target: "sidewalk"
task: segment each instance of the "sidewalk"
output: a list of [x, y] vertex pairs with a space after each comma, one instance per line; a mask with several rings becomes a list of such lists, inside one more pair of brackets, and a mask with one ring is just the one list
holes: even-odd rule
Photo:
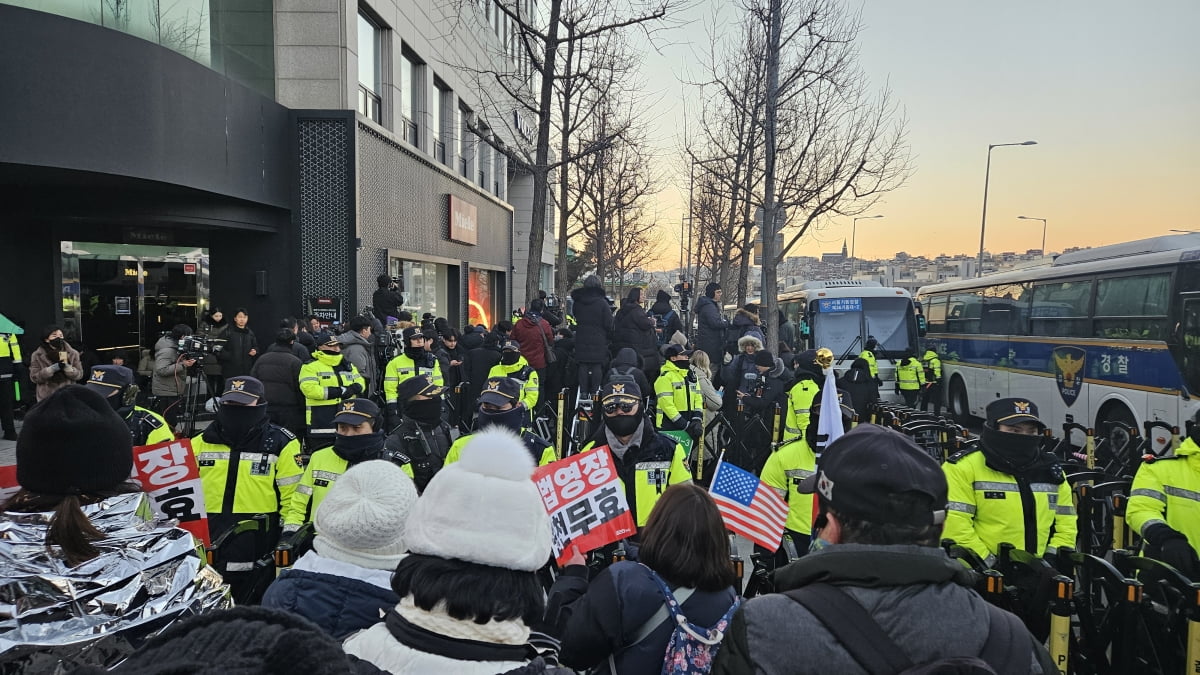
[[[8, 466], [16, 464], [16, 441], [12, 441], [0, 440], [0, 466]], [[15, 424], [18, 433], [22, 425], [22, 420], [17, 420]]]

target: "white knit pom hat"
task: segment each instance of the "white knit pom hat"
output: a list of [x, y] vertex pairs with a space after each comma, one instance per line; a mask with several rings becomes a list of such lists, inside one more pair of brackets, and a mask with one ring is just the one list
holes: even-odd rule
[[405, 536], [410, 552], [521, 571], [536, 571], [548, 562], [551, 551], [551, 525], [537, 488], [531, 479], [535, 466], [532, 456], [520, 438], [507, 429], [492, 426], [471, 436], [464, 447], [459, 461], [448, 465], [434, 476], [410, 512]]
[[415, 485], [402, 469], [389, 461], [373, 460], [354, 465], [340, 476], [318, 507], [314, 520], [316, 536], [312, 547], [322, 556], [372, 569], [393, 570], [409, 549], [404, 536], [407, 516], [418, 496]]

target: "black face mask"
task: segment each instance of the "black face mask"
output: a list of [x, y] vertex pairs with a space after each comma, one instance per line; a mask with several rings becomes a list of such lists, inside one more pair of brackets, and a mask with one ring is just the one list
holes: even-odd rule
[[403, 414], [424, 426], [434, 426], [441, 422], [442, 402], [440, 397], [435, 397], [425, 400], [410, 400], [404, 404]]
[[1041, 450], [1042, 436], [1007, 432], [1000, 431], [985, 424], [981, 436], [983, 450], [990, 466], [1006, 473], [1019, 473], [1025, 471], [1041, 458], [1042, 454]]
[[605, 416], [605, 424], [608, 429], [618, 437], [626, 437], [631, 435], [635, 432], [642, 421], [642, 414], [635, 414], [633, 415], [621, 415]]
[[515, 406], [511, 410], [501, 411], [495, 411], [479, 410], [479, 427], [497, 426], [507, 428], [519, 434], [528, 422], [528, 414], [523, 406]]
[[55, 338], [47, 342], [54, 349], [58, 351], [64, 351], [67, 346], [64, 338]]
[[517, 363], [520, 358], [520, 354], [515, 352], [503, 352], [501, 359], [501, 363], [505, 365], [512, 365]]
[[216, 414], [216, 421], [220, 428], [222, 436], [228, 443], [235, 444], [244, 441], [266, 421], [266, 406], [256, 406], [231, 405], [221, 405]]
[[351, 465], [378, 458], [382, 456], [385, 442], [385, 438], [382, 432], [372, 432], [374, 433], [349, 436], [339, 434], [335, 436], [333, 447], [335, 453]]
[[408, 346], [404, 350], [404, 354], [415, 362], [423, 363], [427, 353], [423, 346], [420, 347]]

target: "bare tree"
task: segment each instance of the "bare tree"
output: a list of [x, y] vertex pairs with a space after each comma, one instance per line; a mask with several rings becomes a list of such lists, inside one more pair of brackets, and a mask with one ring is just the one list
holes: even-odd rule
[[[621, 3], [611, 3], [606, 0], [549, 0], [542, 18], [531, 16], [528, 3], [517, 0], [495, 0], [495, 7], [512, 26], [513, 45], [529, 66], [528, 70], [514, 68], [501, 71], [477, 71], [485, 108], [491, 112], [490, 121], [512, 126], [512, 107], [538, 120], [531, 149], [507, 146], [471, 125], [470, 130], [505, 155], [514, 169], [532, 175], [533, 185], [525, 296], [535, 298], [538, 288], [551, 179], [555, 173], [583, 158], [603, 150], [622, 134], [620, 129], [611, 129], [608, 138], [594, 138], [592, 144], [582, 148], [559, 142], [559, 156], [550, 156], [554, 132], [572, 134], [572, 113], [568, 106], [566, 123], [559, 116], [564, 110], [555, 106], [555, 91], [562, 91], [564, 79], [593, 76], [590, 71], [564, 67], [576, 56], [571, 50], [584, 49], [608, 36], [637, 27], [648, 37], [661, 27], [667, 14], [687, 0], [631, 0]], [[565, 252], [560, 243], [560, 265], [566, 263], [561, 257]], [[456, 0], [464, 9], [469, 0]], [[529, 97], [531, 88], [536, 90], [536, 97]]]

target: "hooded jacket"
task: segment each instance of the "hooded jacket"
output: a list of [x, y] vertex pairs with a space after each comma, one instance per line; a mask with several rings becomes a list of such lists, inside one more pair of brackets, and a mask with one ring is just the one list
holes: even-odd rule
[[729, 336], [731, 340], [740, 338], [756, 330], [756, 328], [758, 333], [763, 333], [762, 325], [758, 315], [750, 312], [740, 307], [736, 312], [731, 324], [730, 334]]
[[614, 318], [614, 336], [611, 349], [618, 350], [628, 347], [634, 349], [642, 359], [642, 367], [644, 371], [656, 371], [661, 364], [655, 330], [655, 322], [638, 304], [627, 297], [622, 303]]
[[292, 349], [284, 345], [272, 344], [265, 353], [259, 357], [251, 371], [251, 376], [263, 382], [266, 400], [271, 408], [284, 408], [302, 410], [304, 405], [304, 398], [299, 389], [299, 376], [302, 365], [301, 360], [295, 356]]
[[575, 357], [577, 362], [583, 364], [606, 364], [610, 358], [609, 345], [613, 338], [614, 318], [602, 288], [585, 286], [571, 291], [573, 303], [573, 315], [577, 324]]
[[532, 368], [536, 370], [543, 370], [546, 366], [546, 345], [554, 345], [553, 330], [550, 325], [539, 313], [530, 311], [514, 324], [511, 334], [512, 338], [518, 341], [521, 353]]
[[156, 343], [154, 349], [154, 366], [152, 382], [152, 394], [156, 396], [163, 396], [168, 397], [179, 396], [186, 386], [187, 367], [178, 358], [178, 341], [170, 333], [160, 338]]
[[653, 395], [653, 390], [641, 367], [642, 361], [639, 355], [631, 348], [626, 347], [618, 351], [612, 362], [612, 366], [603, 379], [605, 385], [618, 375], [631, 377], [637, 384], [642, 394], [643, 401]]
[[[712, 667], [712, 675], [794, 675], [829, 673], [856, 674], [864, 671], [826, 627], [803, 606], [780, 593], [821, 581], [838, 587], [860, 604], [915, 664], [956, 656], [977, 656], [988, 638], [992, 618], [986, 602], [972, 589], [973, 575], [938, 548], [917, 546], [873, 546], [841, 543], [815, 552], [776, 572], [777, 593], [749, 599], [735, 615]], [[1016, 645], [1003, 673], [1057, 673], [1045, 649], [1029, 634], [1028, 643]], [[947, 639], [945, 626], [955, 626], [953, 639]]]
[[355, 330], [348, 330], [337, 338], [342, 345], [341, 354], [345, 360], [356, 367], [367, 383], [364, 390], [370, 394], [374, 388], [378, 388], [378, 371], [374, 345]]
[[697, 300], [694, 307], [697, 325], [696, 342], [698, 348], [709, 354], [714, 368], [719, 368], [723, 362], [722, 355], [725, 343], [728, 325], [715, 301], [707, 296], [702, 294]]
[[662, 330], [661, 342], [666, 343], [677, 332], [682, 332], [684, 327], [680, 315], [671, 304], [671, 297], [666, 291], [658, 290], [656, 300], [649, 310], [649, 314], [665, 317], [666, 325]]
[[838, 387], [849, 393], [860, 422], [866, 422], [870, 420], [870, 412], [872, 405], [880, 399], [878, 386], [870, 372], [870, 366], [866, 359], [858, 358], [852, 362], [851, 366], [838, 381]]
[[369, 627], [379, 622], [381, 615], [397, 603], [398, 598], [390, 586], [391, 570], [370, 569], [342, 561], [324, 557], [315, 551], [309, 551], [300, 558], [293, 567], [282, 571], [279, 576], [268, 588], [262, 600], [262, 606], [288, 611], [312, 621], [337, 640], [342, 640], [351, 634]]

